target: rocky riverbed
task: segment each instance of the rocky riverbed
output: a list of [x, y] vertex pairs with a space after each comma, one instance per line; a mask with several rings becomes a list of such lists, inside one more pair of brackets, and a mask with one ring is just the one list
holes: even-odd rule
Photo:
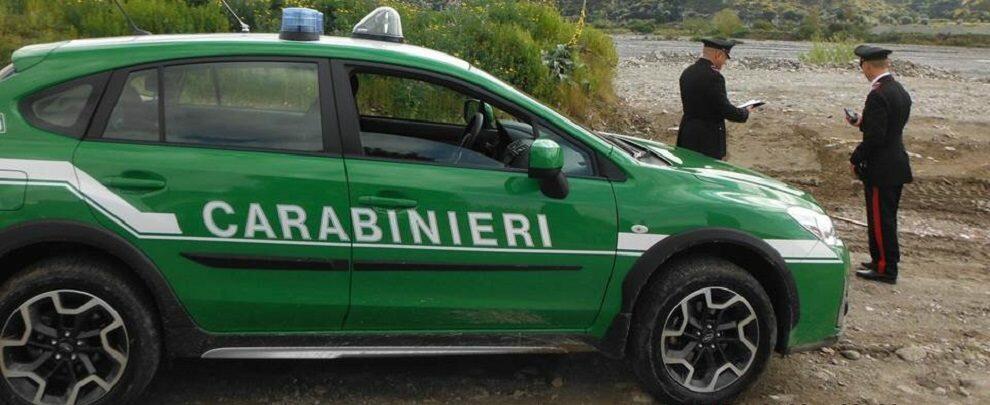
[[[844, 339], [832, 348], [774, 358], [762, 379], [739, 400], [747, 404], [842, 403], [908, 403], [973, 404], [990, 403], [990, 177], [990, 115], [986, 114], [990, 84], [982, 80], [978, 67], [988, 50], [929, 47], [902, 47], [911, 64], [900, 63], [898, 73], [916, 102], [906, 139], [917, 181], [905, 188], [902, 206], [902, 280], [896, 287], [850, 279], [851, 310]], [[560, 404], [652, 403], [652, 399], [639, 390], [626, 365], [589, 353], [559, 356], [506, 356], [294, 362], [282, 361], [249, 362], [179, 361], [165, 367], [146, 398], [148, 404], [486, 403]], [[729, 126], [729, 161], [770, 174], [810, 191], [836, 218], [840, 234], [853, 251], [854, 262], [867, 261], [861, 186], [848, 176], [847, 157], [860, 135], [841, 121], [843, 107], [860, 108], [870, 86], [860, 74], [846, 67], [812, 68], [798, 64], [795, 54], [807, 45], [775, 42], [741, 47], [725, 73], [732, 99], [740, 102], [755, 97], [770, 102], [746, 124]], [[693, 61], [696, 44], [621, 36], [615, 39], [621, 58], [616, 84], [625, 106], [609, 128], [672, 143], [681, 110], [676, 80], [684, 66]], [[953, 70], [952, 57], [962, 69]]]
[[[943, 71], [950, 71], [966, 80], [987, 81], [990, 77], [990, 48], [966, 48], [922, 45], [890, 44], [880, 44], [894, 51], [896, 58], [900, 61]], [[680, 40], [667, 40], [643, 35], [618, 35], [613, 37], [618, 51], [623, 59], [637, 58], [658, 51], [663, 52], [697, 54], [699, 43]], [[801, 53], [807, 52], [813, 45], [809, 42], [774, 41], [748, 40], [734, 52], [734, 58], [764, 58], [769, 60], [797, 62]]]
[[[990, 205], [990, 121], [985, 105], [990, 86], [986, 76], [924, 64], [926, 60], [958, 53], [961, 67], [969, 69], [982, 63], [966, 59], [987, 50], [926, 47], [930, 54], [914, 51], [893, 62], [895, 74], [911, 93], [915, 103], [905, 139], [917, 181], [905, 187], [901, 214], [902, 282], [894, 287], [851, 279], [852, 307], [845, 339], [835, 348], [790, 356], [772, 363], [767, 377], [742, 400], [749, 403], [984, 403], [990, 400], [986, 385], [990, 374]], [[855, 262], [866, 261], [865, 215], [861, 185], [849, 177], [847, 158], [862, 135], [842, 121], [844, 107], [860, 110], [870, 85], [852, 65], [821, 67], [804, 65], [793, 55], [806, 44], [758, 43], [738, 48], [725, 73], [731, 99], [738, 102], [753, 98], [769, 101], [747, 124], [730, 124], [728, 161], [768, 173], [812, 192], [837, 220], [840, 233], [852, 250]], [[636, 37], [619, 37], [620, 63], [617, 89], [627, 106], [629, 130], [646, 137], [674, 143], [681, 108], [677, 80], [682, 69], [695, 60], [698, 53]]]

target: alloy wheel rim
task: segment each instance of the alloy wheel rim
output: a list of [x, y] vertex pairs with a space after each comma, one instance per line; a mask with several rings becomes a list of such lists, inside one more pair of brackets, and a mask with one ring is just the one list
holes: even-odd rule
[[128, 335], [121, 316], [106, 302], [91, 294], [74, 290], [57, 290], [40, 294], [23, 303], [6, 320], [0, 333], [0, 373], [14, 393], [30, 403], [40, 405], [88, 405], [105, 396], [119, 380], [127, 365], [129, 350]]
[[732, 290], [721, 287], [705, 287], [683, 298], [667, 315], [663, 327], [660, 344], [660, 356], [666, 372], [682, 386], [694, 392], [709, 393], [718, 391], [734, 383], [746, 373], [755, 359], [759, 340], [759, 325], [755, 311], [746, 299]]

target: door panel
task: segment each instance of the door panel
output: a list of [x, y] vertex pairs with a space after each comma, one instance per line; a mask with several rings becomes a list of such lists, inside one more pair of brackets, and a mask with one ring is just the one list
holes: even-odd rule
[[[280, 331], [322, 331], [339, 329], [349, 302], [349, 243], [334, 234], [320, 231], [324, 207], [332, 207], [344, 229], [349, 229], [347, 190], [343, 163], [340, 158], [171, 146], [84, 141], [76, 151], [75, 164], [85, 196], [110, 193], [119, 197], [116, 203], [106, 198], [98, 215], [106, 225], [131, 238], [161, 270], [192, 317], [203, 328], [215, 332]], [[295, 266], [286, 266], [286, 262], [303, 262]], [[126, 206], [132, 207], [133, 215], [128, 216]], [[172, 214], [174, 226], [168, 226]]]
[[570, 179], [571, 193], [565, 200], [555, 200], [542, 195], [536, 182], [523, 173], [501, 170], [484, 170], [423, 164], [347, 158], [347, 167], [354, 209], [355, 239], [352, 308], [344, 329], [355, 330], [395, 329], [399, 330], [571, 329], [587, 327], [597, 315], [605, 288], [611, 274], [616, 242], [616, 212], [610, 183], [604, 180]]
[[315, 59], [231, 57], [197, 61], [174, 61], [131, 68], [115, 72], [87, 135], [73, 157], [82, 197], [87, 198], [105, 225], [130, 238], [158, 267], [196, 323], [210, 332], [289, 332], [340, 330], [348, 306], [350, 241], [341, 230], [349, 227], [349, 204], [343, 158], [330, 153], [339, 147], [330, 88], [328, 61]]

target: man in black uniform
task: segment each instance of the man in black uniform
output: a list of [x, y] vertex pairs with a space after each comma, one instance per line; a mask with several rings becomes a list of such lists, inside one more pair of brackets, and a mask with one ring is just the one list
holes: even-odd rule
[[694, 64], [685, 69], [680, 78], [680, 88], [683, 107], [683, 115], [678, 132], [677, 145], [720, 160], [726, 156], [726, 131], [725, 120], [736, 122], [746, 122], [753, 107], [738, 108], [728, 101], [724, 77], [719, 73], [730, 57], [731, 48], [739, 43], [731, 40], [713, 39], [704, 39], [703, 55]]
[[864, 140], [857, 146], [850, 159], [853, 173], [864, 182], [867, 209], [869, 245], [872, 261], [863, 265], [864, 269], [855, 274], [861, 278], [895, 284], [898, 276], [899, 248], [897, 237], [897, 212], [903, 185], [912, 181], [909, 159], [903, 141], [904, 128], [909, 119], [912, 102], [910, 96], [889, 71], [888, 55], [893, 51], [872, 46], [862, 45], [855, 49], [855, 54], [859, 57], [862, 70], [867, 79], [871, 81], [871, 88], [861, 117], [846, 117], [849, 123], [860, 128]]

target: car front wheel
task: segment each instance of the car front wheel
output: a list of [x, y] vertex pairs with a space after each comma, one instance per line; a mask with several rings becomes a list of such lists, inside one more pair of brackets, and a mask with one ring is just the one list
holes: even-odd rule
[[644, 291], [634, 317], [631, 353], [635, 372], [647, 389], [660, 400], [678, 403], [723, 403], [731, 400], [757, 379], [767, 364], [776, 341], [776, 322], [771, 302], [757, 280], [736, 265], [720, 259], [699, 257], [678, 261], [654, 278]]

